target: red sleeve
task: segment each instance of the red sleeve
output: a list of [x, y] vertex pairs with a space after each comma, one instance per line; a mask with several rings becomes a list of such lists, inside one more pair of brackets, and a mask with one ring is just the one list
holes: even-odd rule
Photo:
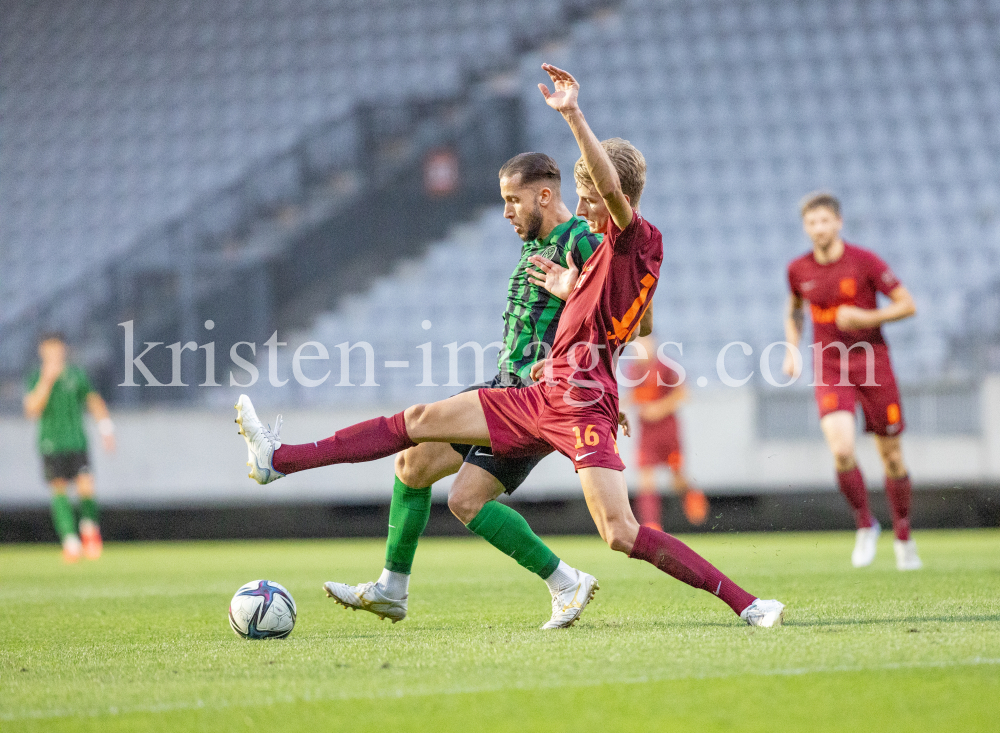
[[794, 267], [795, 263], [793, 262], [788, 267], [787, 275], [790, 292], [801, 299], [803, 297], [798, 286], [798, 277], [796, 276]]
[[615, 252], [622, 253], [630, 251], [635, 243], [651, 236], [650, 224], [633, 209], [631, 222], [623, 230], [618, 227], [613, 218], [609, 218], [609, 237]]
[[869, 253], [869, 273], [875, 288], [879, 292], [888, 295], [896, 288], [902, 284], [886, 262], [873, 253]]

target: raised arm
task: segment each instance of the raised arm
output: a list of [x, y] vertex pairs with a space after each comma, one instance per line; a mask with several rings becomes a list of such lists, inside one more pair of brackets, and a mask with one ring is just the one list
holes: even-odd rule
[[629, 201], [623, 192], [617, 172], [597, 137], [589, 127], [578, 104], [579, 84], [571, 74], [550, 64], [543, 64], [542, 68], [549, 74], [554, 86], [554, 91], [550, 92], [545, 84], [538, 85], [548, 105], [562, 114], [569, 125], [579, 146], [590, 176], [598, 193], [604, 201], [614, 222], [623, 231], [632, 220], [633, 211]]

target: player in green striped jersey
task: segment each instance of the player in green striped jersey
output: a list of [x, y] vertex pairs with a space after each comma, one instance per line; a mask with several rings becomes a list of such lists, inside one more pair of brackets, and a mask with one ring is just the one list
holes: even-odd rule
[[[574, 624], [596, 588], [596, 579], [564, 563], [536, 536], [520, 513], [494, 500], [502, 493], [513, 493], [543, 456], [534, 455], [505, 460], [496, 459], [489, 448], [424, 442], [397, 455], [395, 484], [391, 503], [385, 567], [379, 581], [353, 586], [330, 581], [323, 586], [329, 596], [348, 608], [367, 610], [395, 622], [406, 617], [409, 579], [418, 540], [426, 525], [430, 512], [432, 483], [458, 472], [449, 500], [450, 509], [468, 528], [545, 580], [552, 596], [552, 617], [542, 628], [561, 628]], [[468, 389], [527, 386], [531, 365], [548, 355], [569, 288], [560, 289], [557, 275], [548, 277], [537, 267], [538, 257], [557, 264], [566, 284], [575, 282], [577, 273], [602, 240], [590, 231], [584, 219], [573, 216], [560, 198], [560, 172], [554, 160], [542, 153], [523, 153], [509, 160], [500, 171], [500, 189], [505, 202], [504, 214], [524, 243], [519, 261], [509, 281], [502, 347], [498, 360], [499, 373], [489, 385], [476, 385]]]
[[556, 262], [569, 269], [580, 270], [602, 237], [591, 233], [584, 219], [574, 216], [557, 226], [544, 238], [536, 236], [524, 243], [520, 260], [509, 281], [507, 307], [504, 314], [505, 325], [502, 351], [499, 357], [500, 373], [511, 372], [527, 382], [530, 368], [538, 359], [538, 343], [552, 344], [565, 300], [540, 287], [538, 270], [530, 260], [537, 257]]

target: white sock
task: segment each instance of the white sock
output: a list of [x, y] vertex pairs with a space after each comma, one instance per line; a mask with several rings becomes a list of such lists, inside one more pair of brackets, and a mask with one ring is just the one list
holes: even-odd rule
[[407, 597], [410, 575], [383, 569], [382, 573], [376, 584], [379, 589], [389, 598], [399, 600]]
[[552, 594], [559, 592], [575, 584], [577, 580], [577, 571], [560, 559], [557, 569], [547, 578], [544, 581]]
[[96, 523], [89, 519], [81, 519], [79, 523], [79, 529], [81, 534], [91, 533], [99, 529]]

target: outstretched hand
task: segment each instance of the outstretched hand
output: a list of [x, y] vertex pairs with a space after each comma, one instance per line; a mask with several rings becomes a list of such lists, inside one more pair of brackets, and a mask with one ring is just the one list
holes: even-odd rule
[[529, 259], [530, 263], [539, 269], [528, 269], [528, 276], [531, 283], [544, 289], [561, 300], [566, 301], [574, 288], [579, 276], [579, 271], [571, 255], [566, 257], [569, 267], [564, 267], [553, 261], [538, 255], [532, 255]]
[[550, 93], [547, 86], [541, 82], [538, 86], [546, 101], [549, 106], [559, 112], [565, 114], [578, 108], [578, 97], [580, 85], [571, 74], [550, 64], [542, 64], [542, 69], [546, 71], [553, 83], [554, 91]]
[[542, 381], [543, 377], [545, 377], [549, 364], [549, 360], [545, 359], [536, 362], [532, 365], [529, 371], [529, 377], [534, 382]]

